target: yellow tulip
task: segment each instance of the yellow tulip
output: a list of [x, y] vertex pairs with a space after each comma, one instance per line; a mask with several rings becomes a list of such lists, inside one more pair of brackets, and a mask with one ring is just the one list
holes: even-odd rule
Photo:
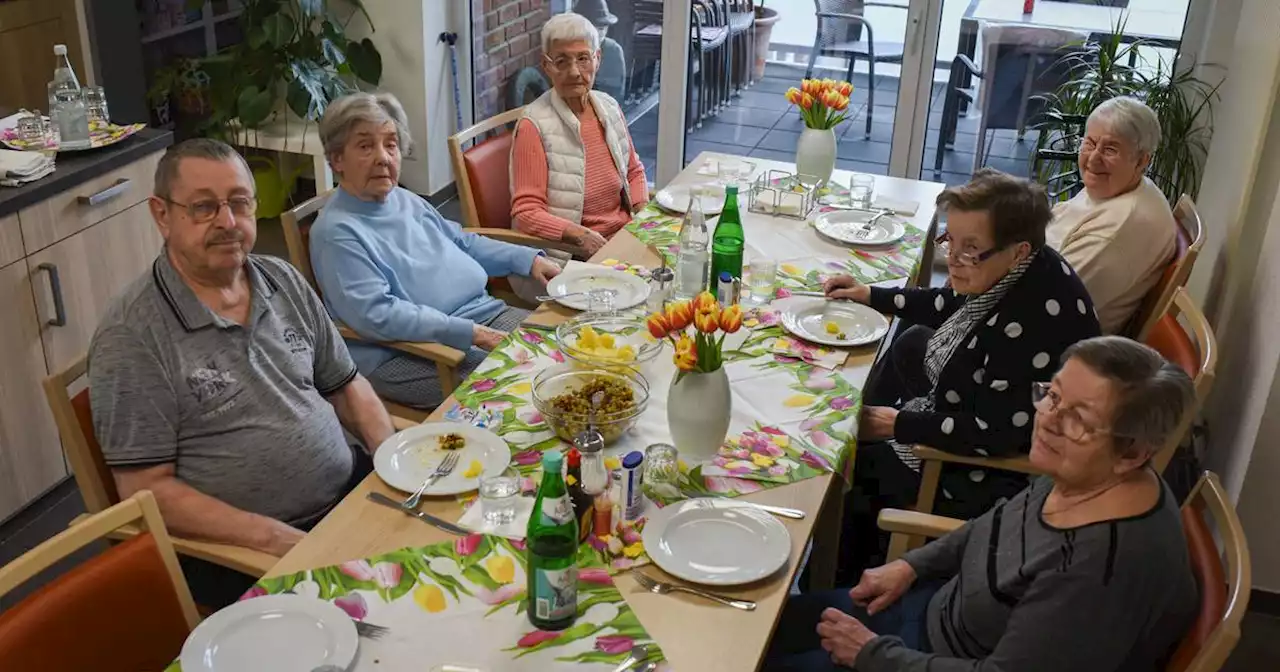
[[437, 586], [433, 584], [424, 584], [413, 590], [413, 600], [424, 610], [430, 613], [437, 613], [442, 611], [447, 607], [443, 591]]
[[786, 100], [792, 104], [799, 104], [802, 92], [797, 88], [791, 86], [784, 95]]
[[814, 396], [806, 394], [796, 394], [787, 398], [783, 403], [784, 406], [794, 408], [799, 408], [809, 406], [814, 402], [815, 398]]
[[688, 473], [689, 469], [688, 465], [682, 458], [677, 460], [678, 469], [680, 473]]
[[722, 330], [727, 333], [735, 333], [741, 326], [743, 317], [740, 305], [736, 304], [732, 304], [722, 310], [719, 319], [719, 325]]
[[506, 584], [511, 583], [514, 579], [515, 568], [513, 560], [507, 556], [500, 555], [487, 559], [484, 564], [486, 569], [493, 580], [501, 584]]
[[514, 385], [507, 389], [508, 394], [520, 396], [527, 395], [531, 392], [531, 384], [527, 382], [522, 382]]
[[753, 463], [757, 466], [764, 468], [767, 468], [774, 465], [774, 460], [768, 456], [760, 454], [752, 454], [751, 457]]
[[605, 457], [605, 465], [607, 469], [611, 471], [621, 468], [621, 463], [618, 457]]
[[802, 272], [800, 270], [797, 266], [790, 264], [784, 264], [779, 264], [779, 269], [784, 273], [791, 275], [798, 275]]
[[784, 435], [771, 435], [772, 442], [779, 447], [785, 449], [789, 447], [789, 437]]

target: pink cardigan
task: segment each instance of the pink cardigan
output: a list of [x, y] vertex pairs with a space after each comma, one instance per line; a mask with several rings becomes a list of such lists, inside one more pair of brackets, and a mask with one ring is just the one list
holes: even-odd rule
[[[520, 123], [513, 150], [513, 166], [514, 184], [512, 206], [513, 223], [517, 230], [546, 239], [560, 240], [572, 222], [549, 213], [547, 200], [548, 172], [547, 159], [540, 135], [531, 120], [523, 119]], [[631, 220], [631, 213], [624, 208], [621, 202], [622, 179], [615, 167], [605, 139], [603, 125], [598, 120], [582, 125], [582, 137], [585, 149], [586, 181], [581, 225], [597, 232], [609, 238]], [[630, 148], [627, 175], [633, 204], [644, 203], [648, 201], [647, 184], [644, 168], [628, 136]]]

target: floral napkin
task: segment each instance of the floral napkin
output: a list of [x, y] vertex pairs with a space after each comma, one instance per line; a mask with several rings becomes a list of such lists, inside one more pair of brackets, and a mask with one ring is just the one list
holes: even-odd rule
[[814, 477], [829, 470], [825, 463], [805, 448], [801, 442], [795, 441], [778, 428], [769, 426], [757, 426], [757, 429], [745, 431], [738, 436], [728, 438], [710, 464], [703, 465], [701, 473], [705, 476], [724, 476], [777, 483], [790, 483]]
[[790, 336], [783, 336], [774, 342], [772, 349], [773, 355], [801, 361], [829, 370], [835, 370], [843, 366], [848, 356], [848, 351], [813, 344]]
[[616, 270], [632, 274], [645, 279], [649, 278], [652, 271], [643, 265], [637, 264], [631, 264], [615, 259], [610, 258], [600, 261], [599, 264], [605, 266], [610, 267]]

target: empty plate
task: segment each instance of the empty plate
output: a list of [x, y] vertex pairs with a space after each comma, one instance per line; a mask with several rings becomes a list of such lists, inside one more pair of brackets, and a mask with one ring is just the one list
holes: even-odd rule
[[[392, 435], [374, 453], [374, 470], [382, 480], [392, 487], [405, 492], [415, 492], [451, 451], [458, 453], [458, 461], [451, 473], [437, 480], [425, 491], [425, 495], [455, 495], [478, 489], [478, 479], [482, 474], [494, 475], [506, 469], [512, 457], [506, 441], [485, 429], [462, 423], [450, 422], [434, 422], [414, 426]], [[454, 433], [463, 438], [464, 446], [452, 450], [441, 447], [441, 437]]]
[[875, 342], [884, 337], [889, 327], [889, 320], [879, 312], [865, 305], [849, 301], [837, 301], [821, 299], [791, 303], [781, 314], [782, 325], [789, 332], [802, 339], [820, 344], [840, 347], [862, 345]]
[[672, 185], [658, 191], [656, 200], [660, 207], [672, 212], [683, 213], [687, 210], [690, 198], [691, 188], [701, 191], [700, 202], [704, 214], [709, 215], [719, 214], [723, 208], [725, 197], [725, 192], [722, 186], [711, 184], [698, 184], [696, 185]]
[[[893, 214], [881, 217], [867, 229], [866, 224], [879, 213], [874, 212], [849, 210], [823, 213], [814, 219], [814, 226], [821, 234], [841, 242], [854, 245], [885, 245], [899, 240], [905, 235], [906, 227], [902, 220]], [[860, 235], [865, 229], [865, 234]]]
[[546, 291], [557, 303], [576, 310], [588, 310], [589, 298], [586, 293], [593, 290], [606, 289], [614, 291], [614, 310], [625, 310], [641, 304], [648, 298], [650, 288], [647, 281], [635, 275], [607, 267], [584, 264], [567, 268], [548, 283]]
[[325, 665], [347, 671], [357, 655], [358, 639], [355, 624], [347, 614], [335, 605], [314, 598], [283, 594], [258, 597], [233, 604], [217, 612], [199, 624], [185, 642], [180, 655], [183, 672], [310, 672]]
[[744, 504], [726, 505], [720, 502], [709, 503], [707, 499], [690, 499], [661, 509], [650, 517], [643, 531], [643, 546], [655, 564], [672, 575], [691, 582], [709, 585], [740, 585], [764, 579], [786, 565], [791, 551], [790, 535], [785, 527], [771, 515]]

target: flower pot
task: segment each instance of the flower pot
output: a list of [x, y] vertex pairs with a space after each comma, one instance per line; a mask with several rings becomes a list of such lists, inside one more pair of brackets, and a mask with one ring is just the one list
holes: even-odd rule
[[758, 80], [764, 77], [766, 61], [768, 55], [773, 27], [780, 18], [777, 10], [767, 7], [757, 8], [757, 14], [753, 25], [755, 53], [754, 57], [753, 80]]
[[721, 368], [708, 373], [692, 372], [681, 376], [673, 376], [667, 400], [668, 421], [673, 441], [681, 456], [691, 463], [709, 460], [716, 455], [727, 434], [730, 422], [731, 402], [729, 382], [725, 370]]
[[835, 167], [837, 147], [834, 129], [819, 129], [805, 128], [802, 132], [797, 144], [795, 161], [798, 174], [815, 176], [825, 182], [829, 179]]

